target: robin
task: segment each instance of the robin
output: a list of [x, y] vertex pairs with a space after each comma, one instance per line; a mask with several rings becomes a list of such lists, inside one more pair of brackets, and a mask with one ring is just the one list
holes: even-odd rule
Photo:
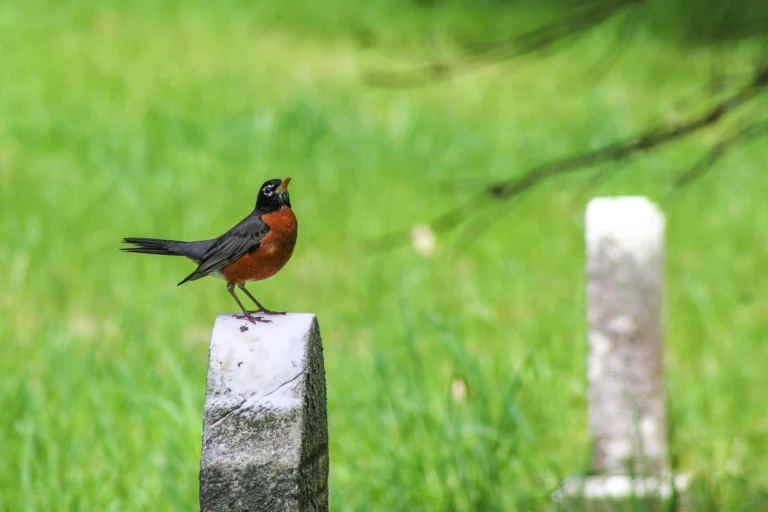
[[[297, 237], [297, 220], [292, 210], [287, 187], [291, 178], [273, 179], [265, 182], [259, 192], [254, 211], [227, 232], [215, 239], [189, 242], [146, 238], [126, 238], [122, 241], [135, 246], [120, 249], [127, 252], [162, 255], [185, 256], [198, 264], [196, 270], [179, 283], [179, 285], [210, 275], [223, 279], [227, 282], [227, 289], [242, 310], [242, 315], [234, 315], [239, 319], [246, 319], [253, 323], [271, 323], [268, 319], [252, 314], [281, 315], [286, 313], [267, 310], [245, 287], [245, 283], [269, 278], [283, 268], [292, 255]], [[260, 308], [255, 311], [248, 311], [235, 293], [236, 285]]]

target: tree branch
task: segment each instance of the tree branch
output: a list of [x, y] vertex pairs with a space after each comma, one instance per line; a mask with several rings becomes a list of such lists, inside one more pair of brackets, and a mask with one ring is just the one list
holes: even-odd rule
[[[431, 225], [436, 232], [444, 231], [455, 228], [469, 216], [481, 214], [495, 200], [509, 200], [517, 197], [545, 181], [561, 175], [592, 168], [598, 165], [623, 160], [682, 139], [718, 123], [768, 88], [768, 64], [756, 70], [751, 81], [703, 113], [671, 126], [658, 126], [638, 136], [610, 144], [592, 151], [550, 162], [534, 168], [515, 178], [490, 184], [459, 206], [434, 219]], [[755, 123], [732, 138], [726, 139], [712, 149], [709, 155], [687, 173], [677, 179], [678, 189], [681, 182], [689, 183], [720, 158], [732, 146], [746, 137], [750, 138], [762, 132], [764, 123]], [[408, 241], [409, 233], [400, 232], [388, 235], [372, 242], [371, 247], [381, 249], [401, 245]]]
[[722, 139], [693, 166], [685, 172], [679, 175], [673, 183], [673, 194], [679, 193], [683, 189], [688, 186], [694, 181], [701, 178], [707, 172], [723, 157], [730, 151], [739, 145], [748, 143], [751, 140], [768, 132], [768, 120], [751, 124], [739, 131], [734, 135]]

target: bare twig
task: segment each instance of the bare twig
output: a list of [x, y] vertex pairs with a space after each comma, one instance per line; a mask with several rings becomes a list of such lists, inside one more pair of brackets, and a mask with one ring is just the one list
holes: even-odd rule
[[694, 181], [701, 178], [708, 171], [722, 158], [731, 150], [740, 145], [748, 143], [755, 138], [768, 133], [768, 120], [751, 124], [731, 136], [722, 139], [716, 144], [694, 165], [675, 179], [672, 185], [672, 193], [677, 194]]
[[601, 58], [590, 67], [592, 68], [588, 74], [592, 83], [601, 79], [620, 58], [625, 51], [629, 48], [633, 38], [640, 25], [640, 16], [635, 12], [626, 12], [626, 18], [617, 33], [613, 43]]

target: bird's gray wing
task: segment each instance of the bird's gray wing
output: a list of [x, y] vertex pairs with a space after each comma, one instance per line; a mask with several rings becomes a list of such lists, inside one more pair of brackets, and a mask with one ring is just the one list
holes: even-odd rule
[[214, 241], [201, 257], [197, 269], [178, 285], [198, 279], [216, 272], [246, 255], [255, 251], [259, 248], [264, 237], [270, 230], [269, 226], [261, 220], [261, 216], [257, 214], [252, 214], [226, 233]]

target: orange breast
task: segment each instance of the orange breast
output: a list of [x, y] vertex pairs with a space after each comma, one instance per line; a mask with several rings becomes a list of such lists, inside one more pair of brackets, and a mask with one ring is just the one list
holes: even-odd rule
[[237, 284], [265, 279], [274, 275], [287, 263], [293, 252], [297, 237], [297, 219], [290, 208], [284, 207], [277, 211], [261, 216], [265, 223], [270, 226], [270, 231], [264, 238], [259, 249], [222, 269], [222, 274], [227, 282]]

